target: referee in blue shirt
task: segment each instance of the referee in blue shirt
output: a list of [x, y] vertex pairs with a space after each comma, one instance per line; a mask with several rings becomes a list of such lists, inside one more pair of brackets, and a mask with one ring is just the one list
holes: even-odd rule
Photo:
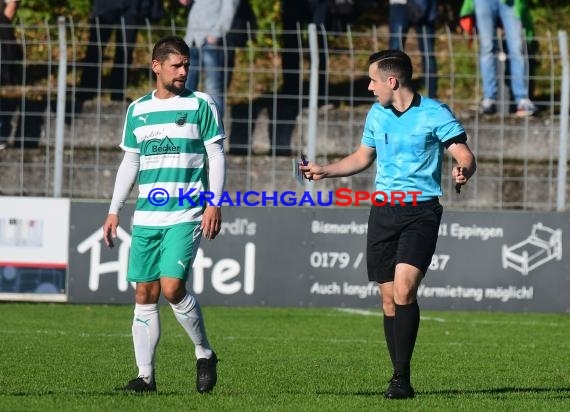
[[[416, 93], [412, 86], [412, 64], [408, 55], [398, 50], [386, 50], [372, 54], [369, 59], [369, 72], [370, 82], [368, 88], [377, 97], [366, 118], [361, 144], [356, 151], [337, 162], [323, 166], [310, 162], [300, 168], [306, 178], [316, 180], [354, 175], [368, 168], [376, 160], [375, 189], [385, 193], [422, 192], [418, 195], [408, 195], [403, 202], [381, 206], [372, 205], [369, 216], [367, 242], [367, 268], [369, 280], [379, 283], [384, 319], [384, 332], [394, 371], [384, 397], [394, 399], [413, 398], [415, 393], [410, 380], [410, 364], [419, 326], [420, 314], [417, 298], [417, 289], [430, 264], [436, 245], [442, 209], [438, 199], [442, 195], [441, 180], [443, 149], [447, 149], [458, 164], [451, 169], [458, 191], [476, 171], [476, 159], [467, 144], [466, 132], [447, 105]], [[385, 199], [378, 199], [378, 205]]]

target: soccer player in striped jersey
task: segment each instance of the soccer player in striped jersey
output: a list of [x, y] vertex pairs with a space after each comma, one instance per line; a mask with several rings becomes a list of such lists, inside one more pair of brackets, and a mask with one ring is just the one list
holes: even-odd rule
[[368, 279], [379, 284], [384, 320], [384, 334], [394, 371], [384, 397], [391, 399], [413, 398], [415, 393], [411, 383], [410, 366], [420, 321], [420, 312], [417, 300], [417, 290], [430, 264], [436, 245], [442, 212], [438, 197], [442, 195], [441, 177], [444, 148], [448, 151], [458, 164], [451, 170], [458, 189], [476, 172], [476, 160], [467, 143], [467, 137], [463, 127], [446, 105], [436, 100], [419, 95], [412, 89], [412, 64], [408, 55], [398, 50], [385, 50], [371, 55], [369, 59], [369, 89], [378, 100], [368, 112], [360, 146], [355, 152], [337, 162], [323, 166], [312, 163], [298, 166], [307, 178], [315, 180], [353, 175], [376, 163], [375, 190], [387, 192], [421, 192], [416, 201], [411, 194], [400, 204], [380, 206], [372, 205], [369, 216], [367, 238], [367, 263]]
[[[203, 316], [197, 298], [185, 287], [202, 236], [213, 240], [221, 229], [221, 209], [216, 206], [223, 191], [225, 180], [224, 128], [215, 103], [208, 94], [185, 89], [189, 66], [189, 48], [183, 39], [177, 36], [169, 36], [159, 40], [154, 46], [152, 54], [152, 69], [156, 79], [156, 89], [136, 100], [128, 107], [120, 146], [125, 153], [118, 170], [108, 216], [103, 227], [104, 241], [112, 248], [119, 221], [119, 211], [127, 199], [134, 184], [138, 182], [138, 195], [134, 214], [127, 280], [136, 283], [135, 304], [132, 332], [138, 375], [122, 389], [134, 392], [156, 392], [155, 372], [155, 355], [160, 336], [159, 306], [158, 301], [161, 294], [169, 303], [177, 319], [189, 336], [194, 345], [196, 360], [196, 387], [198, 392], [211, 392], [217, 381], [217, 357], [207, 338]], [[196, 194], [207, 191], [215, 197], [204, 205]]]

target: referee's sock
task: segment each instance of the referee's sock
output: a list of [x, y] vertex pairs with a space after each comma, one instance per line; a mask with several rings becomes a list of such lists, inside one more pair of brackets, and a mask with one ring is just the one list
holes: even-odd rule
[[387, 346], [391, 361], [394, 369], [395, 369], [395, 363], [396, 359], [395, 350], [395, 341], [394, 326], [394, 322], [395, 316], [388, 316], [384, 315], [383, 322], [384, 333]]
[[396, 304], [394, 324], [395, 333], [396, 363], [395, 368], [397, 373], [403, 376], [410, 377], [410, 365], [413, 352], [419, 327], [420, 315], [419, 307], [417, 301], [410, 304], [402, 305]]

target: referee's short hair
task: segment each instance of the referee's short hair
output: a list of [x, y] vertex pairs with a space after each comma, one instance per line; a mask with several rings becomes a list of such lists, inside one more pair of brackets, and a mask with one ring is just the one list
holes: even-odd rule
[[376, 63], [378, 69], [382, 74], [396, 77], [403, 86], [410, 86], [411, 84], [413, 71], [411, 59], [406, 53], [400, 50], [383, 50], [370, 55], [369, 60], [369, 65]]
[[178, 54], [185, 57], [189, 57], [190, 51], [188, 44], [186, 43], [184, 39], [178, 36], [167, 36], [158, 40], [155, 44], [152, 53], [152, 60], [156, 60], [160, 62], [164, 62], [170, 54]]

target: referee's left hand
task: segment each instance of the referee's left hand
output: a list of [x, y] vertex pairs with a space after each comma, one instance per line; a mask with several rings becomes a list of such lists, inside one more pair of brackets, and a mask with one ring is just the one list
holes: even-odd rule
[[320, 180], [325, 177], [325, 173], [323, 167], [317, 164], [308, 161], [305, 165], [299, 163], [299, 169], [305, 178], [309, 180]]
[[456, 184], [463, 185], [467, 182], [467, 178], [463, 173], [463, 168], [460, 166], [458, 166], [453, 168], [452, 172], [452, 176], [454, 177]]

